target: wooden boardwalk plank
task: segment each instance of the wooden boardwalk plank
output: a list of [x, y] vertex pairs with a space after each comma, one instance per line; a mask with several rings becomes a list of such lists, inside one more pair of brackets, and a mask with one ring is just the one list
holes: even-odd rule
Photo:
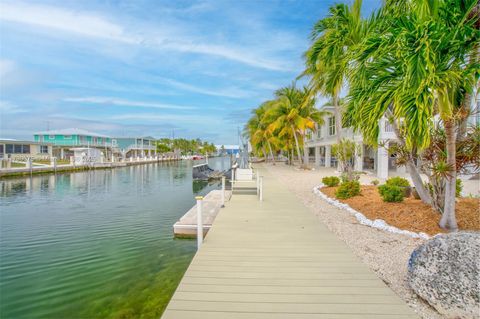
[[412, 310], [397, 296], [333, 234], [291, 194], [266, 172], [261, 169], [260, 174], [264, 176], [264, 201], [260, 202], [255, 195], [234, 195], [218, 215], [201, 248], [196, 254], [163, 315], [162, 319], [181, 318], [260, 318], [296, 319], [327, 318], [337, 319], [356, 318], [417, 318]]

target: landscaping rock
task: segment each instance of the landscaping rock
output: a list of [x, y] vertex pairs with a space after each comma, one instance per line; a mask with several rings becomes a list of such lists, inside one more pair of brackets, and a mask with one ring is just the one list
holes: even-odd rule
[[412, 289], [439, 312], [448, 318], [479, 318], [480, 312], [480, 232], [458, 232], [456, 233], [438, 235], [427, 241], [416, 249], [410, 256], [408, 271], [408, 282]]

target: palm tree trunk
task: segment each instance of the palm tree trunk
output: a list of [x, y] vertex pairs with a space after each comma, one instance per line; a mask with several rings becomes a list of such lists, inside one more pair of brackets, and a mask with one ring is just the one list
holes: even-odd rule
[[309, 163], [309, 148], [305, 145], [307, 144], [306, 141], [306, 135], [304, 134], [302, 135], [303, 139], [304, 153], [304, 164], [307, 165], [305, 164]]
[[342, 136], [342, 113], [340, 109], [340, 107], [338, 103], [338, 95], [334, 93], [333, 98], [334, 110], [336, 138], [338, 144], [341, 140]]
[[444, 210], [440, 221], [439, 226], [445, 229], [449, 229], [455, 231], [458, 229], [455, 212], [456, 179], [456, 147], [455, 124], [453, 119], [448, 119], [450, 120], [444, 121], [446, 138], [447, 163], [450, 167], [450, 172], [446, 178], [445, 201]]
[[302, 164], [302, 160], [299, 144], [295, 129], [294, 128], [292, 125], [292, 130], [294, 137], [295, 140], [297, 153], [300, 164]]
[[268, 162], [268, 159], [265, 148], [263, 145], [262, 150], [263, 154], [266, 162]]
[[[416, 165], [413, 154], [410, 152], [408, 155], [406, 166], [411, 178], [415, 188], [421, 200], [426, 204], [431, 205], [432, 201], [431, 197], [429, 193], [425, 187], [421, 178], [420, 173]], [[406, 143], [402, 135], [401, 134], [399, 129], [395, 120], [389, 120], [398, 141], [398, 143], [405, 147]], [[389, 114], [387, 111], [387, 117]], [[391, 118], [393, 116], [388, 116]]]
[[275, 160], [272, 149], [270, 142], [267, 140], [267, 146], [268, 144], [270, 154], [272, 159], [273, 165], [275, 165]]

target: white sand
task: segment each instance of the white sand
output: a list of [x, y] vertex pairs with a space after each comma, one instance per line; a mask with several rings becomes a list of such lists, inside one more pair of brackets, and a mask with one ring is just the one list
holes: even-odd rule
[[[399, 296], [423, 318], [444, 318], [422, 300], [418, 298], [408, 286], [406, 279], [408, 259], [411, 253], [423, 240], [415, 239], [402, 235], [385, 232], [359, 224], [354, 216], [345, 211], [332, 206], [328, 204], [312, 192], [312, 188], [320, 183], [323, 176], [338, 175], [332, 168], [323, 168], [312, 171], [305, 171], [280, 163], [275, 165], [265, 164], [266, 168], [282, 183], [291, 191], [333, 232], [350, 247], [355, 254], [365, 263]], [[361, 176], [361, 183], [367, 183], [376, 178], [369, 176]]]

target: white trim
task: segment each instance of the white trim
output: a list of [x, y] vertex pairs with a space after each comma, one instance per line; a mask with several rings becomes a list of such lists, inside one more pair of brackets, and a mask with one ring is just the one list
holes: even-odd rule
[[325, 185], [321, 184], [314, 187], [312, 192], [328, 203], [342, 210], [348, 211], [350, 213], [355, 216], [355, 217], [360, 224], [374, 228], [389, 232], [394, 233], [405, 235], [414, 238], [418, 238], [426, 240], [431, 237], [427, 234], [422, 232], [418, 233], [413, 232], [399, 229], [386, 223], [384, 220], [380, 219], [371, 220], [366, 217], [361, 213], [352, 208], [347, 204], [342, 203], [339, 201], [329, 197], [319, 189]]

